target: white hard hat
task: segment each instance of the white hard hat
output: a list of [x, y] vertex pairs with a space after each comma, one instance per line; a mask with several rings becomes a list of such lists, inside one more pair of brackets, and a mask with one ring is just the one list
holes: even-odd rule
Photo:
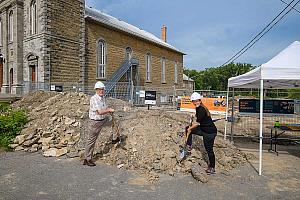
[[97, 81], [99, 82], [96, 82], [94, 89], [104, 89], [105, 87], [105, 86], [101, 81]]
[[202, 99], [203, 97], [203, 96], [196, 92], [194, 92], [191, 96], [191, 101], [198, 100]]

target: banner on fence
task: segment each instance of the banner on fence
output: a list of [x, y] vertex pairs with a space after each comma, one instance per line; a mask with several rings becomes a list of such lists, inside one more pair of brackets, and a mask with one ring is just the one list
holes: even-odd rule
[[[226, 114], [226, 99], [224, 98], [202, 98], [201, 100], [204, 105], [208, 108], [212, 115], [213, 114]], [[181, 98], [180, 109], [180, 111], [195, 112], [195, 107], [190, 99], [190, 97], [189, 96], [185, 96]]]

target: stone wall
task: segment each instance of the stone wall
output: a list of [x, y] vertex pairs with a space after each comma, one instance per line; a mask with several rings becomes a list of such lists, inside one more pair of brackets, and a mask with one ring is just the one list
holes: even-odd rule
[[[112, 74], [116, 71], [125, 59], [125, 51], [126, 47], [130, 47], [132, 50], [132, 57], [139, 59], [139, 72], [142, 86], [165, 87], [170, 87], [174, 85], [181, 89], [183, 82], [183, 56], [182, 54], [139, 38], [112, 28], [91, 20], [92, 19], [86, 19], [86, 33], [87, 37], [86, 42], [86, 54], [87, 76], [87, 84], [92, 85], [96, 80], [96, 73], [97, 57], [96, 53], [97, 41], [102, 38], [106, 43], [106, 50], [107, 54], [106, 61], [106, 79], [109, 79]], [[146, 54], [151, 53], [151, 82], [146, 82]], [[162, 57], [166, 57], [166, 82], [162, 84], [161, 75], [161, 61]], [[174, 84], [174, 68], [175, 62], [177, 62], [178, 74], [178, 83]]]
[[83, 41], [84, 43], [84, 7], [85, 5], [84, 0], [52, 0], [47, 2], [47, 6], [44, 8], [47, 13], [46, 26], [46, 44], [47, 48], [50, 52], [51, 68], [51, 83], [62, 83], [79, 82], [81, 76], [80, 72], [84, 66], [83, 58], [84, 54]]
[[[4, 0], [6, 1], [1, 1], [0, 6], [0, 15], [2, 23], [2, 45], [0, 48], [0, 50], [4, 60], [3, 67], [3, 84], [1, 90], [2, 93], [11, 93], [15, 94], [21, 92], [21, 86], [23, 79], [23, 62], [22, 64], [23, 50], [22, 52], [23, 47], [22, 43], [23, 37], [23, 1], [19, 0]], [[9, 23], [8, 22], [9, 18], [9, 14], [12, 10], [13, 14], [13, 41], [9, 41], [8, 34]], [[11, 69], [13, 72], [12, 76], [10, 76]]]

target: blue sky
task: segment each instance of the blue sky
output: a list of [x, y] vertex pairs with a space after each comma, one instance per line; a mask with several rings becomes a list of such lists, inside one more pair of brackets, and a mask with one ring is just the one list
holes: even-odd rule
[[[258, 33], [282, 10], [287, 6], [279, 0], [172, 0], [86, 0], [86, 5], [95, 8], [147, 31], [152, 33], [158, 37], [161, 35], [160, 31], [163, 24], [167, 26], [168, 30], [167, 35], [167, 42], [179, 49], [187, 54], [184, 58], [184, 63], [185, 67], [198, 70], [210, 67], [216, 67], [221, 65], [234, 55]], [[300, 13], [293, 10], [284, 18], [248, 51], [234, 62], [241, 62], [250, 63], [254, 65], [259, 65], [266, 62], [295, 40], [300, 41]], [[300, 10], [300, 2], [295, 8]], [[293, 0], [282, 0], [288, 3]]]

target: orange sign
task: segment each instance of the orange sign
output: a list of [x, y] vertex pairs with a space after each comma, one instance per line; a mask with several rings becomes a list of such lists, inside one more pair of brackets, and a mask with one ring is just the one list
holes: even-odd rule
[[[212, 114], [225, 114], [226, 112], [226, 99], [224, 98], [202, 98], [201, 100], [202, 102], [208, 109]], [[180, 110], [182, 111], [195, 112], [195, 107], [190, 99], [189, 95], [181, 98]]]

